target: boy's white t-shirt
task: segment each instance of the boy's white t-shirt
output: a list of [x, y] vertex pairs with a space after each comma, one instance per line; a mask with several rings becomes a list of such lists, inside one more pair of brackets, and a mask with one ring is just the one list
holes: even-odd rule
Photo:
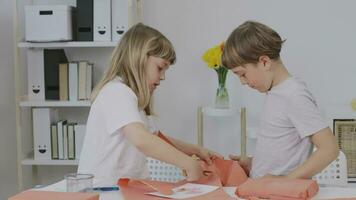
[[130, 123], [135, 122], [143, 123], [147, 129], [148, 119], [143, 111], [139, 112], [137, 97], [134, 92], [117, 77], [108, 83], [102, 88], [91, 107], [86, 126], [86, 132], [81, 153], [78, 169], [78, 173], [89, 173], [94, 174], [94, 185], [99, 186], [111, 185], [116, 184], [119, 178], [148, 178], [149, 174], [146, 164], [146, 156], [142, 153], [132, 144], [127, 140], [122, 132], [121, 128]]
[[252, 161], [252, 168], [250, 176], [254, 178], [261, 177], [267, 174], [278, 175], [285, 175], [289, 173], [304, 162], [310, 155], [312, 148], [312, 144], [309, 136], [329, 126], [328, 125], [321, 113], [312, 95], [307, 88], [305, 83], [296, 78], [291, 77], [274, 87], [267, 93], [262, 114], [260, 126], [258, 130], [255, 154]]

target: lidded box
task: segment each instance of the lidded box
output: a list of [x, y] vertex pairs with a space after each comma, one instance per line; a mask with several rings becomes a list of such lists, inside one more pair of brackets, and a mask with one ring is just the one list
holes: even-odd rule
[[66, 5], [26, 5], [25, 8], [25, 40], [32, 42], [40, 42], [63, 41], [68, 41], [73, 40], [72, 17], [73, 11], [73, 7]]

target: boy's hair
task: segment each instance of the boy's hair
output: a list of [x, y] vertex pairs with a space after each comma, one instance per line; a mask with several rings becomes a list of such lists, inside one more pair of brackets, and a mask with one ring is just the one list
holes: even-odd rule
[[173, 47], [170, 41], [161, 33], [157, 30], [141, 23], [138, 23], [130, 28], [124, 35], [114, 50], [111, 57], [109, 67], [101, 80], [94, 89], [91, 99], [93, 102], [105, 84], [112, 80], [117, 76], [121, 77], [124, 84], [125, 84], [132, 89], [138, 98], [138, 106], [140, 110], [145, 110], [147, 115], [152, 115], [151, 102], [151, 95], [146, 75], [146, 64], [149, 56], [153, 56], [165, 59], [171, 64], [174, 64], [176, 60], [176, 55]]
[[222, 58], [222, 65], [229, 69], [249, 63], [258, 63], [259, 57], [264, 55], [269, 57], [271, 59], [278, 59], [280, 56], [281, 47], [283, 42], [284, 42], [281, 38], [278, 33], [269, 27], [261, 23], [253, 21], [246, 21], [235, 29], [230, 35], [227, 40], [225, 44], [223, 53]]

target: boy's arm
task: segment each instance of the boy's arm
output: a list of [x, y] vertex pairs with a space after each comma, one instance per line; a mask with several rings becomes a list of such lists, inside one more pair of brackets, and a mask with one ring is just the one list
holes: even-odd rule
[[332, 161], [336, 159], [339, 153], [339, 150], [336, 139], [332, 132], [329, 128], [324, 128], [311, 136], [312, 143], [316, 146], [317, 150], [313, 152], [311, 156], [300, 166], [298, 167], [285, 177], [289, 178], [310, 178], [320, 172], [329, 165]]
[[151, 157], [177, 166], [187, 171], [187, 181], [193, 181], [198, 180], [202, 175], [202, 169], [197, 161], [183, 153], [154, 135], [148, 132], [144, 127], [142, 123], [134, 122], [123, 127], [123, 132], [125, 136], [129, 141], [131, 143], [137, 147], [140, 151], [146, 155]]

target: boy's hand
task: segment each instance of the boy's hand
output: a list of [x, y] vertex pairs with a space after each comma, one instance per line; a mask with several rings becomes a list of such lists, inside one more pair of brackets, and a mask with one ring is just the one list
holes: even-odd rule
[[240, 156], [233, 155], [229, 155], [229, 158], [233, 160], [238, 161], [239, 165], [244, 169], [245, 173], [249, 176], [250, 171], [252, 166], [252, 157]]
[[223, 159], [223, 156], [213, 151], [206, 149], [202, 147], [197, 147], [199, 148], [197, 154], [198, 157], [203, 160], [210, 165], [211, 163], [212, 165], [212, 160], [214, 157], [218, 157], [222, 159]]

